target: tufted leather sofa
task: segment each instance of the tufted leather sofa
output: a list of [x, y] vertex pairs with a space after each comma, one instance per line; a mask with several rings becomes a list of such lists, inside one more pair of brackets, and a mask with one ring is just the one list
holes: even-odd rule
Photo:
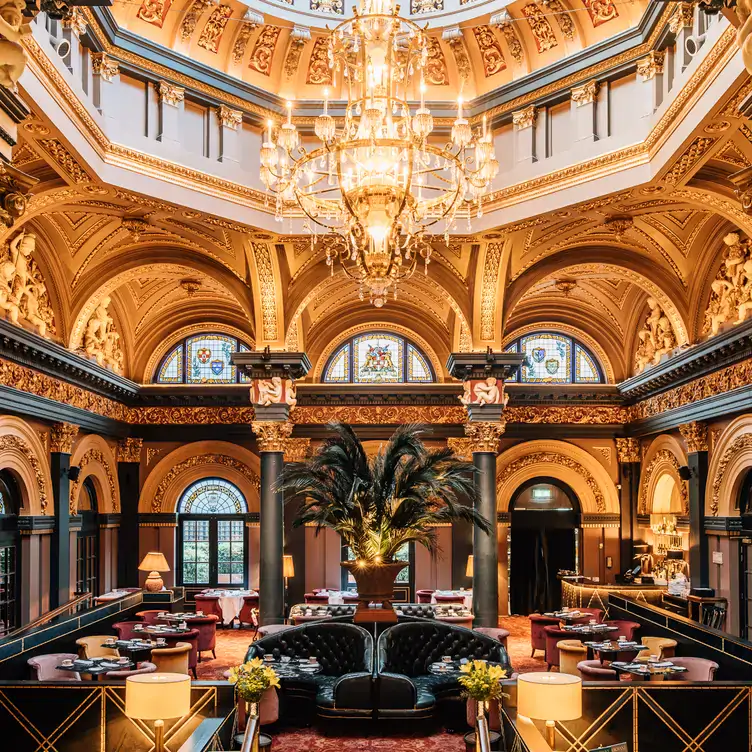
[[487, 636], [462, 627], [430, 620], [419, 620], [398, 624], [384, 631], [378, 639], [376, 667], [379, 679], [378, 717], [426, 717], [431, 715], [437, 700], [459, 698], [461, 690], [456, 674], [443, 676], [429, 673], [429, 666], [449, 654], [455, 659], [483, 659], [501, 663], [511, 678], [512, 668], [506, 651], [501, 643]]
[[364, 629], [355, 625], [331, 619], [302, 625], [263, 638], [250, 645], [246, 655], [246, 661], [270, 653], [276, 657], [305, 658], [316, 656], [323, 669], [320, 674], [281, 679], [282, 688], [285, 694], [315, 702], [319, 715], [327, 717], [372, 717], [373, 637]]

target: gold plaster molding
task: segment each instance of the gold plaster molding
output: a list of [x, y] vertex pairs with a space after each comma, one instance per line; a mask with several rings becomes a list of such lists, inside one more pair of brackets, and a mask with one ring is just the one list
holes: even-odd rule
[[617, 458], [619, 463], [638, 463], [641, 461], [640, 446], [640, 441], [636, 438], [616, 438]]
[[77, 465], [81, 468], [81, 473], [78, 481], [70, 481], [69, 511], [72, 516], [78, 514], [79, 498], [84, 480], [92, 474], [85, 472], [88, 465], [95, 463], [101, 466], [105, 473], [107, 479], [113, 513], [120, 513], [120, 506], [119, 495], [112, 469], [108, 460], [104, 453], [100, 449], [92, 448], [87, 451], [78, 461]]
[[475, 441], [471, 438], [465, 437], [451, 437], [447, 439], [447, 445], [455, 454], [459, 458], [465, 461], [472, 461], [472, 449]]
[[679, 430], [686, 444], [688, 453], [702, 452], [701, 451], [707, 452], [709, 448], [708, 443], [708, 427], [706, 423], [697, 421], [680, 425]]
[[117, 445], [117, 462], [140, 463], [143, 442], [143, 438], [136, 438], [128, 437], [119, 441]]
[[680, 494], [682, 512], [683, 516], [689, 514], [689, 496], [686, 482], [681, 480], [679, 474], [680, 463], [676, 455], [670, 449], [666, 448], [656, 451], [647, 464], [643, 467], [638, 498], [638, 514], [646, 515], [651, 513], [648, 496], [654, 489], [652, 481], [654, 476], [659, 477], [667, 472], [672, 476]]
[[471, 442], [470, 448], [473, 453], [477, 452], [497, 454], [499, 450], [500, 440], [506, 429], [506, 422], [504, 418], [497, 422], [487, 421], [470, 421], [465, 424], [464, 429], [466, 436]]
[[[20, 453], [28, 463], [36, 481], [37, 490], [41, 513], [47, 515], [48, 505], [48, 500], [47, 493], [48, 481], [36, 453], [30, 444], [26, 440], [19, 436], [12, 434], [5, 434], [0, 437], [0, 453], [7, 451], [14, 451]], [[57, 425], [69, 425], [67, 424], [54, 424]]]
[[719, 512], [721, 496], [721, 488], [724, 484], [729, 466], [736, 458], [740, 454], [752, 450], [752, 433], [745, 433], [736, 437], [724, 450], [715, 469], [715, 474], [713, 475], [712, 494], [710, 504], [710, 512], [712, 516], [718, 516]]
[[73, 446], [79, 431], [79, 426], [68, 423], [54, 423], [51, 428], [50, 433], [50, 451], [54, 453], [61, 453], [72, 454]]
[[258, 447], [261, 452], [277, 452], [296, 451], [293, 447], [288, 448], [288, 443], [294, 427], [292, 421], [253, 421], [251, 424], [252, 431], [256, 435]]

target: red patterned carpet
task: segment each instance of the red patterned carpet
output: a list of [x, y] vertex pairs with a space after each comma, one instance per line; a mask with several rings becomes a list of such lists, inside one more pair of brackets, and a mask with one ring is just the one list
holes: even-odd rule
[[[442, 732], [435, 733], [429, 736], [421, 736], [417, 734], [396, 734], [372, 736], [365, 735], [360, 730], [352, 735], [338, 732], [336, 736], [328, 736], [314, 729], [303, 730], [274, 734], [273, 752], [299, 752], [304, 749], [308, 752], [338, 752], [345, 749], [352, 752], [464, 752], [465, 748], [462, 734], [449, 734]], [[379, 730], [384, 734], [384, 729], [380, 726]]]

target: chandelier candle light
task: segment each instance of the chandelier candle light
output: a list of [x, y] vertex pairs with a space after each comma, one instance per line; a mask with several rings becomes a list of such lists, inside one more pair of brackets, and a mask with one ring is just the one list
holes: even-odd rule
[[[348, 93], [342, 129], [329, 113], [329, 92], [325, 90], [324, 112], [315, 119], [314, 132], [321, 145], [304, 148], [292, 119], [292, 102], [287, 103], [287, 120], [278, 128], [269, 120], [261, 151], [261, 178], [267, 188], [276, 195], [276, 219], [303, 213], [315, 243], [315, 226], [323, 227], [327, 263], [334, 274], [335, 260], [359, 285], [360, 297], [382, 308], [390, 291], [396, 299], [398, 282], [414, 274], [419, 257], [424, 260], [426, 274], [432, 250], [426, 230], [442, 221], [445, 243], [457, 219], [482, 215], [482, 199], [499, 169], [486, 119], [476, 133], [463, 115], [463, 101], [460, 96], [450, 144], [428, 142], [435, 123], [425, 103], [424, 70], [428, 60], [428, 40], [424, 29], [398, 16], [399, 8], [387, 0], [363, 0], [354, 17], [338, 25], [329, 36], [328, 59], [336, 80], [340, 72]], [[407, 97], [411, 83], [420, 78], [420, 105], [413, 115]]]

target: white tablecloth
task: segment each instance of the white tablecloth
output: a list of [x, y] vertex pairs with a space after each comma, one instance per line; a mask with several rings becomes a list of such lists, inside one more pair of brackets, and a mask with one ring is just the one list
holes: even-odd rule
[[436, 605], [437, 601], [435, 595], [460, 596], [463, 598], [463, 606], [469, 610], [472, 610], [472, 606], [473, 600], [471, 590], [458, 591], [460, 590], [453, 591], [449, 590], [446, 591], [442, 590], [438, 590], [431, 594], [431, 603]]
[[252, 595], [257, 595], [256, 591], [241, 591], [237, 590], [227, 591], [217, 591], [206, 592], [206, 596], [218, 596], [218, 602], [223, 618], [223, 623], [227, 625], [231, 624], [239, 615], [244, 603], [244, 597]]
[[357, 593], [350, 591], [338, 591], [328, 590], [329, 605], [342, 605], [344, 602], [344, 596], [357, 596]]

